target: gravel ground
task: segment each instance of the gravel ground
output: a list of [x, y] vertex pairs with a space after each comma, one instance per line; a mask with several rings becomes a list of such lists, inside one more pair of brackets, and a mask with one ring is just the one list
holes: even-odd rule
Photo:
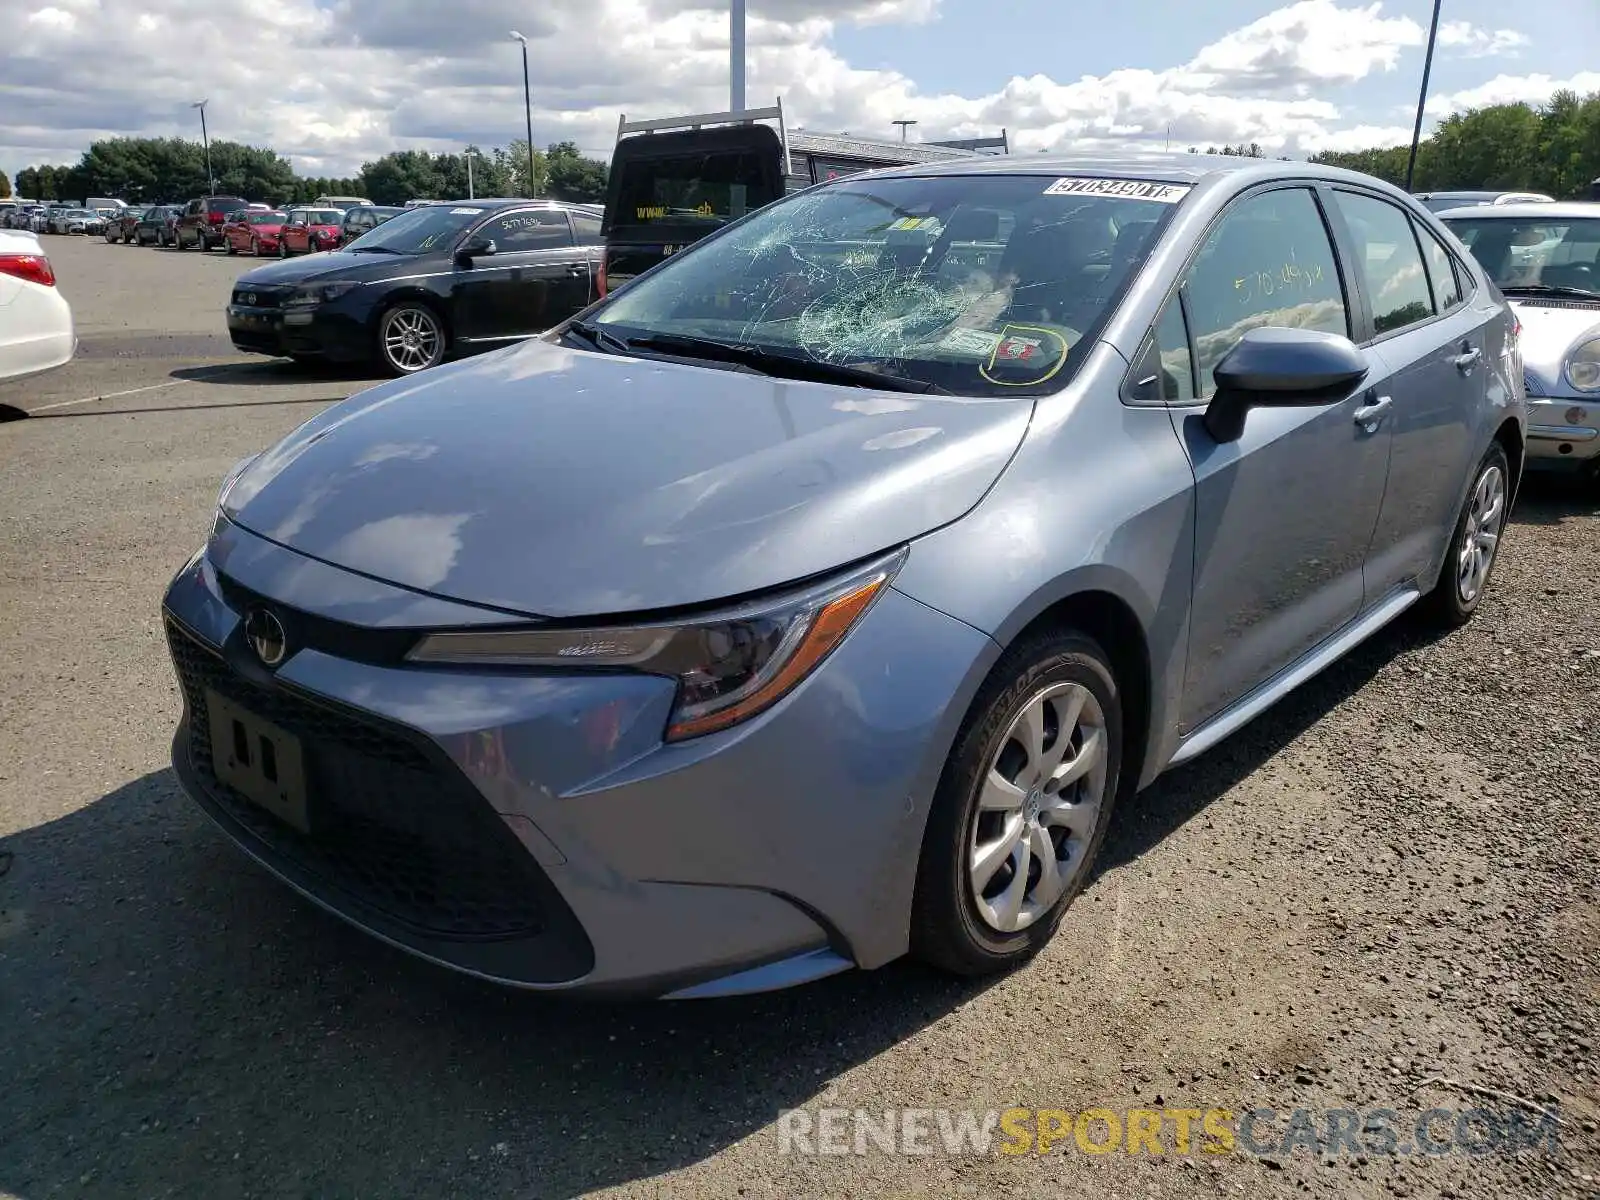
[[[1519, 501], [1486, 606], [1466, 630], [1434, 640], [1404, 621], [1231, 740], [1121, 809], [1097, 877], [1040, 959], [1011, 978], [965, 985], [902, 964], [771, 997], [688, 1006], [576, 1007], [489, 989], [412, 962], [316, 912], [244, 862], [179, 793], [165, 762], [179, 703], [155, 615], [164, 582], [201, 537], [217, 480], [228, 465], [363, 383], [232, 358], [221, 330], [221, 295], [245, 262], [55, 238], [46, 242], [80, 317], [84, 354], [64, 372], [0, 390], [0, 403], [40, 415], [0, 426], [0, 853], [12, 856], [0, 883], [0, 1196], [625, 1197], [1600, 1196], [1600, 878], [1593, 746], [1600, 721], [1600, 493], [1536, 480]], [[1257, 1137], [1275, 1148], [1294, 1110], [1395, 1110], [1403, 1143], [1419, 1110], [1483, 1108], [1505, 1118], [1522, 1105], [1558, 1105], [1560, 1152], [1177, 1154], [1168, 1123], [1163, 1154], [1084, 1154], [1070, 1136], [1046, 1155], [783, 1155], [775, 1127], [780, 1110], [794, 1107], [1004, 1109], [1276, 1109]]]

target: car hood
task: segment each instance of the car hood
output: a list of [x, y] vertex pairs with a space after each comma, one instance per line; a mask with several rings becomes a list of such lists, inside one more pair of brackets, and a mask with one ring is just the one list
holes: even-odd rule
[[224, 499], [228, 516], [249, 530], [316, 559], [441, 597], [535, 616], [594, 616], [665, 609], [740, 596], [815, 575], [906, 541], [957, 518], [974, 506], [1002, 471], [1027, 430], [1032, 402], [926, 396], [776, 379], [750, 373], [579, 351], [538, 340], [370, 389], [322, 413], [244, 469]]
[[1552, 381], [1559, 375], [1567, 352], [1587, 336], [1600, 336], [1600, 300], [1592, 307], [1558, 307], [1525, 298], [1512, 298], [1510, 302], [1522, 325], [1520, 345], [1525, 366], [1535, 371], [1540, 378]]
[[337, 278], [343, 280], [375, 281], [397, 276], [417, 273], [420, 256], [359, 252], [337, 250], [316, 253], [308, 256], [281, 260], [251, 270], [240, 276], [234, 286], [235, 290], [249, 286], [296, 284], [326, 278]]

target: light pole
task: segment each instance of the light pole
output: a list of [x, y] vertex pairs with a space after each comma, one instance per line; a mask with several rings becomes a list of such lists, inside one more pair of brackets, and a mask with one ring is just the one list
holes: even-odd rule
[[209, 142], [205, 117], [205, 111], [208, 100], [204, 98], [200, 101], [192, 103], [190, 107], [199, 110], [200, 114], [208, 180], [209, 194], [215, 194], [216, 189], [209, 151]]
[[521, 43], [525, 93], [525, 111], [527, 126], [527, 149], [528, 155], [527, 194], [531, 199], [534, 194], [534, 156], [531, 114], [531, 88], [529, 80], [528, 55], [528, 39], [518, 31], [512, 30], [510, 36]]
[[475, 149], [467, 148], [464, 153], [466, 163], [468, 179], [469, 199], [475, 199], [473, 169], [473, 159], [479, 156]]
[[1425, 55], [1425, 61], [1406, 173], [1405, 187], [1408, 192], [1412, 191], [1414, 171], [1419, 148], [1420, 134], [1428, 88], [1432, 61], [1440, 18], [1442, 0], [1434, 0], [1431, 25]]
[[745, 105], [745, 82], [746, 60], [745, 44], [746, 22], [746, 0], [730, 0], [730, 90], [731, 112], [743, 112]]
[[901, 119], [891, 122], [900, 127], [903, 142], [907, 141], [907, 135], [908, 127], [919, 122], [914, 119]]

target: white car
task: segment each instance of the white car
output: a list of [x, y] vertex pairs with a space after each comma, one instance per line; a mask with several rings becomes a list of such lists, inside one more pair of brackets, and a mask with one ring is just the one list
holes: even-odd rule
[[1440, 219], [1460, 238], [1509, 301], [1521, 324], [1519, 344], [1529, 411], [1527, 466], [1583, 469], [1600, 481], [1600, 202], [1542, 202], [1466, 207], [1441, 212]]
[[52, 267], [37, 237], [28, 232], [0, 230], [0, 380], [10, 380], [60, 367], [71, 359], [77, 347], [71, 306], [58, 289]]

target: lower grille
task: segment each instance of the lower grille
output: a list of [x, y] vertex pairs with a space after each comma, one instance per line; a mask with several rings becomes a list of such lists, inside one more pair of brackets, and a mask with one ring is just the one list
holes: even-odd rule
[[[544, 931], [547, 915], [544, 899], [554, 890], [535, 863], [474, 788], [446, 762], [436, 761], [411, 734], [373, 719], [358, 718], [280, 688], [264, 688], [240, 677], [224, 660], [169, 619], [166, 633], [188, 708], [190, 762], [209, 796], [258, 844], [265, 857], [288, 861], [340, 896], [423, 937], [445, 940], [484, 941], [527, 938]], [[314, 814], [310, 835], [294, 829], [219, 781], [214, 771], [206, 699], [209, 688], [302, 739], [309, 800]]]

